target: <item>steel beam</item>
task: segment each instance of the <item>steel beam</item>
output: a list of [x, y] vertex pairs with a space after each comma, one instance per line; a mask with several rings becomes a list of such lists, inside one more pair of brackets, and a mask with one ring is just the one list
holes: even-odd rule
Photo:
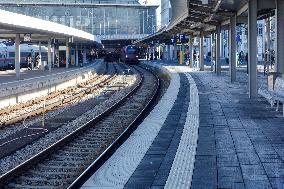
[[249, 1], [248, 10], [248, 61], [249, 81], [249, 97], [252, 98], [256, 98], [258, 94], [257, 83], [257, 5], [258, 1], [256, 0], [251, 0]]
[[203, 33], [201, 33], [200, 38], [199, 46], [200, 58], [200, 71], [204, 71], [204, 37]]
[[15, 66], [16, 78], [19, 79], [20, 79], [20, 34], [16, 34], [15, 43]]
[[236, 15], [232, 17], [231, 16], [230, 31], [229, 43], [230, 45], [230, 78], [231, 82], [237, 81], [236, 80]]
[[216, 71], [217, 75], [220, 75], [221, 73], [221, 60], [220, 56], [221, 46], [220, 41], [221, 43], [221, 30], [220, 26], [217, 26], [216, 31], [216, 47], [215, 45], [216, 51]]
[[50, 73], [51, 71], [52, 60], [51, 51], [51, 38], [49, 38], [48, 41], [48, 67]]
[[284, 21], [284, 1], [282, 0], [276, 0], [276, 31], [277, 35], [276, 44], [276, 70], [279, 74], [280, 73], [284, 74], [284, 29], [283, 25]]

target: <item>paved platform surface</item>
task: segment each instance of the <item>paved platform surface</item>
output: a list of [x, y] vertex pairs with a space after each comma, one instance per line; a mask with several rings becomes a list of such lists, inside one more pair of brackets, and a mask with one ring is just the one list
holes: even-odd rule
[[177, 98], [172, 107], [161, 129], [148, 150], [147, 151], [140, 163], [124, 187], [125, 188], [163, 188], [166, 184], [175, 156], [181, 137], [184, 126], [187, 116], [188, 104], [189, 106], [190, 89], [189, 84], [185, 75], [180, 73], [180, 89]]
[[[23, 68], [21, 69], [20, 80], [30, 79], [32, 78], [46, 76], [54, 74], [59, 74], [68, 71], [70, 71], [86, 67], [91, 65], [92, 64], [87, 64], [83, 66], [85, 67], [73, 67], [67, 68], [67, 69], [62, 67], [58, 68], [52, 68], [50, 73], [48, 70], [28, 70], [25, 68]], [[0, 85], [5, 84], [3, 83], [15, 82], [19, 81], [16, 77], [15, 71], [13, 70], [8, 70], [4, 71], [0, 71]]]
[[271, 108], [267, 101], [263, 98], [249, 99], [247, 92], [247, 76], [242, 73], [238, 73], [238, 82], [231, 84], [227, 75], [218, 76], [212, 73], [207, 72], [191, 73], [198, 86], [200, 97], [200, 122], [198, 142], [196, 158], [192, 184], [192, 188], [233, 188], [240, 189], [245, 188], [252, 189], [273, 188], [284, 189], [284, 119], [279, 112], [275, 112], [275, 108]]
[[[139, 132], [132, 135], [135, 145], [126, 141], [125, 151], [118, 150], [85, 184], [82, 188], [178, 188], [207, 189], [228, 188], [237, 189], [284, 189], [284, 119], [281, 112], [276, 112], [264, 98], [249, 99], [247, 92], [247, 75], [242, 72], [237, 72], [237, 82], [231, 84], [227, 72], [219, 76], [211, 72], [192, 72], [189, 68], [176, 65], [176, 67], [171, 67], [170, 70], [175, 70], [179, 73], [171, 73], [179, 76], [170, 85], [180, 85], [180, 87], [172, 87], [169, 91], [174, 99], [170, 102], [161, 104], [169, 111], [164, 112], [160, 105], [156, 111], [161, 111], [159, 118], [155, 113], [151, 115], [154, 122], [149, 120], [143, 126], [146, 130], [141, 129], [141, 124], [138, 128]], [[148, 143], [146, 144], [137, 139], [141, 134]], [[197, 87], [199, 95], [193, 95], [193, 87]], [[157, 121], [163, 117], [165, 120], [156, 125]], [[259, 78], [263, 81], [261, 74]], [[190, 77], [195, 81], [191, 82]]]

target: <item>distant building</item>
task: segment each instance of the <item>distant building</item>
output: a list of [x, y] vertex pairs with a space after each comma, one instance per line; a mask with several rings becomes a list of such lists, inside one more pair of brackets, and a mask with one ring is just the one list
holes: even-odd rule
[[62, 24], [79, 29], [80, 29], [99, 36], [103, 39], [137, 39], [153, 33], [156, 31], [156, 10], [157, 6], [145, 5], [139, 4], [138, 0], [44, 0], [46, 1], [38, 0], [16, 0], [12, 1], [8, 0], [0, 0], [1, 9], [28, 15]]
[[171, 19], [171, 7], [170, 0], [161, 0], [161, 28], [162, 28], [168, 25]]

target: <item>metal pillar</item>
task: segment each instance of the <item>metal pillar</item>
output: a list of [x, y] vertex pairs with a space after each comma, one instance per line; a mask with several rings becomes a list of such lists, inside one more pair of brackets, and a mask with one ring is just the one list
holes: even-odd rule
[[158, 56], [157, 59], [161, 59], [161, 48], [159, 44], [157, 48], [158, 48], [158, 54], [159, 58]]
[[52, 62], [54, 67], [55, 63], [55, 45], [53, 43], [52, 48], [52, 53], [53, 51], [52, 56]]
[[16, 78], [19, 79], [20, 79], [20, 34], [16, 34], [15, 43], [15, 66]]
[[184, 44], [182, 44], [181, 49], [181, 58], [180, 56], [181, 60], [182, 65], [185, 61], [184, 58], [185, 47]]
[[84, 45], [83, 50], [83, 64], [86, 64], [87, 63], [86, 59], [87, 61], [86, 56], [86, 47]]
[[55, 53], [57, 57], [58, 61], [57, 59], [57, 66], [59, 69], [60, 65], [59, 52], [59, 47], [56, 48], [55, 46]]
[[279, 74], [280, 73], [284, 74], [284, 29], [283, 25], [284, 21], [284, 1], [282, 0], [276, 0], [276, 24], [277, 32], [276, 47], [276, 51], [275, 55], [276, 59], [276, 70]]
[[170, 50], [171, 52], [171, 46], [169, 45], [167, 45], [167, 60], [171, 60], [171, 55]]
[[236, 18], [237, 20], [236, 15], [235, 15], [230, 18], [230, 35], [229, 39], [230, 51], [230, 61], [229, 65], [230, 69], [230, 78], [231, 82], [237, 81], [236, 80]]
[[211, 61], [210, 59], [211, 63], [211, 71], [217, 72], [216, 71], [215, 66], [213, 65], [215, 65], [214, 61], [214, 57], [216, 57], [213, 52], [215, 52], [214, 49], [214, 36], [215, 34], [214, 33], [210, 35], [211, 49]]
[[268, 17], [266, 21], [266, 28], [265, 26], [266, 32], [265, 30], [266, 34], [266, 50], [268, 50], [270, 54], [270, 50], [271, 43], [270, 42], [271, 38], [270, 35], [271, 37], [270, 30], [271, 22], [270, 21], [270, 17]]
[[76, 50], [75, 54], [76, 58], [75, 56], [76, 59], [76, 63], [75, 64], [77, 67], [79, 63], [78, 50], [78, 45], [76, 43], [75, 52]]
[[41, 52], [41, 42], [39, 42], [39, 52], [38, 65], [36, 65], [42, 69], [40, 70], [44, 70], [44, 67], [41, 60], [42, 55]]
[[174, 53], [173, 51], [174, 54], [173, 56], [175, 61], [177, 58], [177, 44], [174, 44]]
[[194, 60], [194, 49], [193, 45], [194, 37], [192, 36], [191, 35], [189, 43], [190, 47], [190, 67], [193, 68]]
[[51, 51], [51, 38], [49, 38], [48, 41], [48, 67], [50, 73], [51, 71], [52, 60]]
[[200, 64], [200, 71], [204, 71], [204, 35], [202, 34], [201, 33], [200, 38], [199, 47], [200, 55], [199, 59], [200, 63], [199, 66]]
[[257, 6], [258, 0], [250, 0], [248, 6], [248, 61], [249, 81], [249, 97], [252, 98], [256, 98], [258, 93], [257, 88]]
[[221, 73], [221, 63], [220, 53], [221, 43], [220, 45], [221, 40], [220, 42], [221, 38], [220, 40], [221, 34], [221, 30], [220, 26], [217, 26], [216, 29], [217, 29], [216, 34], [216, 48], [215, 46], [216, 50], [216, 71], [217, 75], [220, 75]]
[[69, 49], [70, 51], [69, 46], [69, 40], [67, 37], [66, 44], [66, 68], [68, 68], [69, 64], [69, 53], [70, 55]]
[[173, 60], [173, 45], [170, 45], [170, 51], [169, 52], [170, 56], [170, 60]]

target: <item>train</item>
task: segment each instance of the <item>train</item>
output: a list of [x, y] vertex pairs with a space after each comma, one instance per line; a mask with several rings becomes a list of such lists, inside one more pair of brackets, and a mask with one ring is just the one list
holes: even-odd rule
[[[0, 70], [11, 70], [15, 69], [15, 46], [13, 45], [7, 45], [3, 43], [0, 43]], [[28, 63], [27, 58], [30, 54], [32, 58], [32, 61], [35, 61], [35, 56], [36, 58], [37, 53], [39, 53], [39, 47], [38, 45], [30, 44], [20, 44], [20, 67], [23, 68], [28, 67]], [[48, 51], [47, 47], [43, 46], [41, 46], [41, 60], [43, 61], [47, 61], [47, 55]]]
[[138, 64], [139, 62], [140, 55], [140, 51], [138, 47], [133, 45], [128, 45], [120, 49], [113, 49], [110, 51], [103, 50], [98, 54], [102, 57], [103, 57], [106, 62], [118, 62], [120, 61], [126, 64]]
[[125, 63], [126, 64], [138, 64], [139, 62], [139, 48], [137, 46], [131, 45], [130, 45], [123, 47], [121, 50], [120, 57], [121, 61]]

